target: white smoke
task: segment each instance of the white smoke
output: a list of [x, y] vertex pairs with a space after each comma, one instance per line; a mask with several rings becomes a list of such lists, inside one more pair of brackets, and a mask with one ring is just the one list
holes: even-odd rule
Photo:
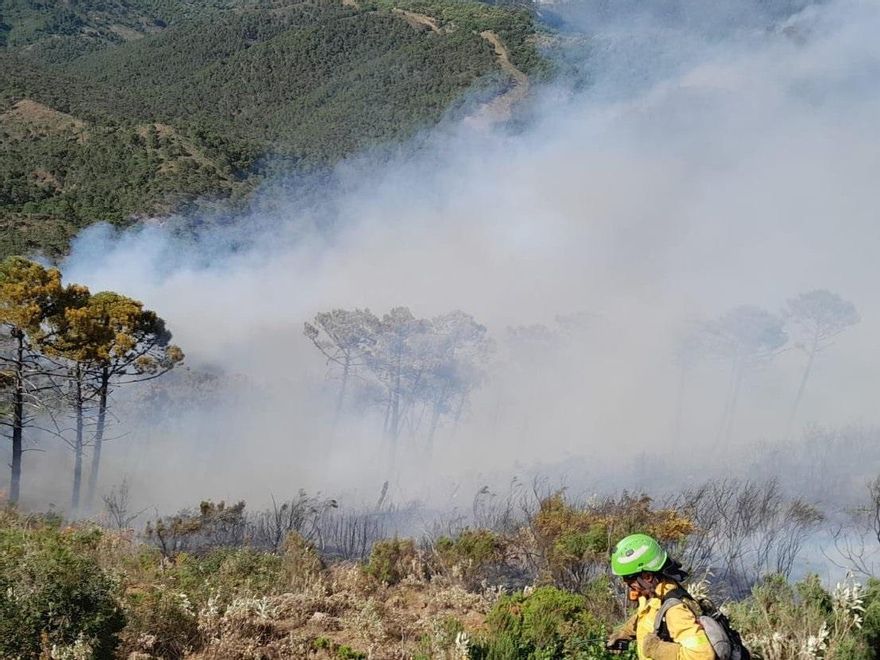
[[[325, 366], [300, 329], [315, 313], [338, 307], [369, 307], [378, 314], [400, 304], [425, 317], [460, 308], [474, 315], [502, 344], [507, 326], [554, 323], [556, 315], [588, 312], [588, 324], [554, 352], [524, 357], [530, 369], [499, 366], [474, 400], [463, 426], [442, 431], [432, 465], [405, 451], [394, 483], [410, 496], [431, 497], [450, 483], [567, 461], [602, 487], [606, 469], [655, 453], [687, 455], [689, 468], [679, 479], [697, 479], [712, 468], [698, 461], [720, 453], [716, 435], [728, 373], [722, 364], [704, 364], [689, 385], [680, 442], [674, 433], [677, 375], [672, 349], [686, 321], [712, 318], [737, 305], [756, 304], [773, 310], [804, 289], [828, 288], [857, 303], [863, 319], [817, 362], [799, 422], [880, 424], [874, 399], [880, 375], [878, 283], [880, 242], [876, 188], [880, 175], [880, 7], [872, 1], [844, 0], [810, 7], [787, 19], [694, 2], [677, 3], [688, 19], [647, 13], [629, 22], [587, 11], [586, 66], [593, 82], [577, 94], [561, 84], [537, 91], [526, 127], [516, 131], [443, 126], [411, 152], [390, 158], [358, 157], [340, 167], [325, 199], [306, 203], [268, 188], [236, 230], [252, 234], [247, 248], [231, 252], [210, 239], [189, 248], [158, 224], [117, 235], [100, 226], [83, 232], [62, 268], [66, 279], [139, 298], [166, 319], [192, 368], [218, 367], [238, 376], [219, 398], [172, 418], [139, 425], [108, 448], [105, 485], [128, 473], [152, 501], [172, 507], [204, 497], [265, 499], [301, 487], [335, 493], [355, 488], [376, 489], [389, 472], [379, 423], [372, 419], [352, 419], [342, 431], [331, 432]], [[804, 360], [791, 350], [745, 382], [731, 452], [741, 455], [754, 441], [780, 439]]]

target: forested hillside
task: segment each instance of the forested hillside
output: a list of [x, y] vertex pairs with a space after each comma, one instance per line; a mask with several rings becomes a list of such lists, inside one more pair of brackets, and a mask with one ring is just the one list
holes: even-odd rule
[[0, 11], [0, 254], [40, 251], [60, 255], [77, 229], [102, 220], [124, 225], [144, 216], [186, 211], [194, 204], [242, 200], [275, 167], [309, 169], [324, 167], [368, 145], [401, 139], [436, 121], [474, 90], [502, 89], [507, 82], [490, 44], [479, 33], [491, 29], [507, 41], [513, 59], [524, 71], [537, 71], [542, 65], [530, 37], [533, 32], [531, 16], [525, 9], [501, 8], [464, 0], [405, 0], [405, 9], [432, 17], [442, 29], [433, 30], [410, 21], [391, 0], [361, 2], [265, 0], [112, 0], [86, 3], [3, 0]]

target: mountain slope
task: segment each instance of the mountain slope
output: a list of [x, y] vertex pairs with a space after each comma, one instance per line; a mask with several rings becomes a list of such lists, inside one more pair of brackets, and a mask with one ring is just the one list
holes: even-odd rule
[[[152, 0], [107, 0], [95, 3], [42, 4], [28, 0], [3, 0], [4, 47], [0, 51], [0, 254], [41, 249], [53, 255], [64, 251], [69, 235], [97, 220], [126, 224], [143, 216], [191, 210], [194, 203], [228, 203], [245, 197], [276, 164], [310, 169], [326, 167], [365, 146], [402, 139], [435, 122], [474, 89], [502, 89], [508, 75], [499, 68], [492, 45], [480, 37], [478, 27], [489, 26], [508, 34], [519, 45], [513, 52], [528, 61], [535, 48], [526, 40], [532, 29], [527, 12], [494, 8], [463, 0], [437, 0], [418, 8], [434, 12], [446, 28], [436, 31], [415, 28], [391, 5], [280, 0], [247, 2]], [[27, 117], [28, 111], [54, 118], [65, 130], [41, 128]]]

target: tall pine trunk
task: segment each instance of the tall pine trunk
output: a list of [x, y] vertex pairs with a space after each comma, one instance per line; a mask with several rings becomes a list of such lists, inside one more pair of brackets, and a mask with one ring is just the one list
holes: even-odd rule
[[428, 459], [433, 458], [434, 439], [439, 422], [440, 414], [440, 405], [436, 401], [433, 406], [430, 428], [428, 433], [427, 442], [427, 455]]
[[10, 504], [15, 504], [19, 501], [20, 493], [23, 447], [24, 403], [24, 335], [19, 331], [14, 331], [13, 335], [17, 341], [15, 370], [12, 407], [13, 424], [12, 437], [12, 456], [9, 500]]
[[813, 344], [809, 353], [808, 358], [792, 407], [786, 427], [786, 437], [790, 436], [805, 390], [807, 383], [809, 379], [816, 355], [819, 349], [818, 331], [814, 337]]
[[449, 389], [448, 384], [444, 384], [443, 388], [435, 400], [433, 404], [431, 422], [428, 434], [427, 443], [427, 453], [429, 459], [433, 457], [434, 438], [438, 427], [440, 418], [442, 405], [446, 400], [447, 394]]
[[400, 431], [400, 405], [401, 369], [402, 359], [401, 350], [397, 349], [395, 367], [390, 394], [389, 409], [390, 418], [387, 425], [387, 432], [389, 444], [389, 454], [390, 470], [393, 475], [395, 469], [397, 457], [397, 447]]
[[97, 420], [91, 464], [88, 484], [87, 501], [90, 508], [93, 504], [98, 480], [103, 439], [105, 427], [108, 398], [109, 383], [110, 377], [108, 368], [104, 367], [101, 374], [101, 378], [99, 388], [99, 403]]
[[391, 404], [392, 402], [391, 414], [390, 433], [392, 439], [396, 444], [400, 431], [400, 423], [401, 369], [401, 359], [398, 355], [395, 371]]
[[740, 358], [737, 354], [733, 360], [728, 385], [721, 422], [719, 426], [716, 438], [716, 445], [728, 439], [728, 430], [732, 413], [732, 408], [737, 397], [738, 383], [740, 376]]
[[74, 451], [75, 456], [73, 482], [71, 501], [71, 513], [76, 514], [79, 510], [80, 502], [82, 471], [83, 439], [83, 410], [84, 404], [83, 400], [81, 367], [78, 363], [75, 369], [75, 411], [76, 421]]
[[[454, 436], [457, 432], [463, 413], [468, 394], [467, 390], [463, 389], [457, 405], [452, 428], [451, 435]], [[496, 418], [495, 422], [497, 423], [497, 411], [496, 414]], [[499, 402], [499, 410], [500, 408], [500, 400]]]
[[349, 377], [351, 360], [350, 356], [346, 355], [345, 359], [341, 385], [337, 400], [334, 418], [334, 428], [339, 422], [342, 411]]
[[725, 442], [729, 443], [732, 438], [735, 418], [738, 402], [744, 376], [745, 369], [742, 363], [740, 363], [734, 384], [731, 401], [728, 414], [727, 427], [725, 433]]
[[389, 432], [390, 417], [391, 415], [392, 401], [393, 397], [389, 392], [389, 396], [386, 403], [385, 408], [385, 412], [383, 426], [383, 432], [387, 435]]

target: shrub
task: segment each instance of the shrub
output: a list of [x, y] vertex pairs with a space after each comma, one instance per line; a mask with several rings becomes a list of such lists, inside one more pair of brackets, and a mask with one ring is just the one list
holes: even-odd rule
[[[213, 607], [224, 611], [230, 603], [253, 594], [272, 594], [286, 589], [284, 557], [247, 548], [220, 548], [200, 557], [180, 552], [170, 561], [166, 561], [163, 571], [151, 571], [150, 566], [141, 566], [139, 571], [149, 586], [144, 587], [135, 583], [129, 585], [125, 598], [126, 610], [129, 621], [123, 635], [123, 648], [128, 652], [141, 652], [165, 658], [178, 658], [201, 647], [204, 637], [199, 628], [199, 612]], [[140, 561], [158, 561], [159, 557], [155, 552], [141, 556]]]
[[542, 577], [557, 586], [575, 591], [582, 591], [593, 578], [606, 572], [611, 545], [623, 536], [635, 532], [648, 533], [664, 543], [674, 543], [686, 537], [693, 529], [692, 523], [682, 514], [674, 509], [653, 509], [650, 497], [625, 495], [617, 499], [610, 499], [579, 507], [568, 503], [561, 492], [545, 498], [540, 502], [538, 510], [530, 520], [530, 527], [541, 562]]
[[621, 601], [617, 596], [617, 588], [610, 577], [603, 574], [588, 584], [583, 593], [589, 606], [590, 612], [598, 619], [610, 627], [616, 626], [619, 622], [623, 613]]
[[561, 492], [541, 500], [537, 513], [530, 522], [539, 555], [542, 560], [543, 577], [560, 587], [578, 590], [584, 587], [595, 571], [600, 557], [607, 557], [608, 533], [603, 520], [589, 511], [577, 509], [566, 502]]
[[865, 589], [850, 577], [829, 593], [815, 576], [810, 576], [792, 586], [781, 576], [771, 576], [755, 587], [750, 598], [727, 606], [735, 627], [740, 631], [749, 649], [765, 660], [800, 660], [818, 658], [838, 660], [876, 660], [876, 646], [871, 643], [871, 624], [866, 617], [873, 604], [870, 600], [871, 591]]
[[184, 510], [175, 515], [148, 522], [145, 531], [145, 537], [159, 548], [164, 557], [171, 557], [181, 552], [192, 552], [212, 548], [242, 545], [246, 530], [245, 503], [241, 501], [230, 506], [223, 502], [201, 501], [198, 512]]
[[455, 653], [463, 646], [462, 639], [467, 639], [464, 626], [460, 620], [452, 616], [446, 616], [433, 620], [432, 631], [421, 638], [418, 649], [413, 656], [414, 660], [432, 660], [436, 658], [461, 658], [461, 653]]
[[835, 647], [833, 653], [829, 654], [835, 660], [875, 660], [877, 651], [876, 647], [869, 647], [864, 641], [855, 636], [849, 636], [841, 639]]
[[288, 587], [292, 589], [304, 589], [319, 582], [321, 574], [324, 569], [324, 564], [315, 548], [298, 534], [292, 531], [287, 537], [284, 544], [284, 553], [282, 559], [282, 567], [284, 571]]
[[865, 610], [863, 619], [862, 630], [865, 640], [869, 647], [874, 649], [874, 658], [880, 659], [880, 580], [872, 577], [868, 582], [865, 594], [864, 602]]
[[[794, 590], [803, 604], [808, 607], [813, 608], [826, 615], [831, 614], [833, 607], [832, 597], [825, 589], [817, 575], [813, 574], [807, 576], [801, 581], [794, 585]], [[777, 589], [781, 586], [777, 584]]]
[[166, 568], [164, 582], [178, 592], [187, 594], [197, 608], [204, 606], [210, 597], [224, 603], [241, 594], [264, 593], [274, 593], [284, 587], [283, 559], [279, 556], [246, 548], [224, 548], [210, 552], [202, 557], [181, 553]]
[[60, 648], [75, 648], [95, 659], [112, 658], [118, 642], [117, 636], [125, 623], [124, 615], [116, 600], [117, 584], [100, 567], [93, 555], [102, 533], [95, 529], [62, 528], [40, 522], [31, 528], [12, 516], [7, 516], [0, 531], [0, 657], [35, 657], [56, 647], [56, 655]]
[[278, 556], [250, 549], [240, 549], [215, 551], [209, 558], [216, 556], [219, 562], [213, 581], [219, 594], [232, 596], [244, 593], [256, 593], [263, 594], [274, 593], [283, 588], [282, 576], [284, 575], [283, 562]]
[[472, 655], [477, 658], [498, 659], [506, 658], [545, 659], [564, 657], [571, 658], [605, 658], [607, 654], [604, 649], [604, 628], [588, 610], [586, 597], [563, 591], [551, 586], [536, 588], [528, 597], [522, 593], [502, 597], [493, 608], [487, 619], [489, 635], [474, 646]]
[[367, 564], [364, 569], [367, 574], [387, 585], [395, 585], [405, 577], [418, 572], [418, 558], [413, 540], [393, 538], [381, 541], [374, 544]]
[[205, 641], [204, 656], [215, 658], [237, 658], [264, 657], [256, 651], [261, 647], [272, 645], [287, 646], [289, 634], [280, 629], [277, 621], [278, 609], [275, 599], [268, 596], [238, 596], [224, 606], [213, 599], [199, 613], [199, 629]]
[[366, 660], [368, 654], [357, 651], [346, 645], [340, 645], [336, 651], [336, 656], [341, 660]]
[[122, 634], [122, 650], [127, 654], [140, 652], [171, 660], [180, 658], [200, 645], [200, 637], [195, 609], [186, 594], [163, 586], [151, 586], [145, 590], [129, 593], [126, 599], [126, 609], [128, 624]]
[[326, 637], [317, 637], [311, 641], [310, 645], [313, 650], [320, 651], [324, 651], [332, 657], [338, 658], [341, 660], [366, 660], [367, 654], [354, 650], [350, 646], [343, 644], [338, 644]]
[[506, 549], [506, 542], [500, 536], [489, 530], [477, 529], [479, 530], [464, 530], [457, 538], [443, 537], [439, 538], [434, 545], [432, 561], [434, 569], [441, 573], [461, 580], [467, 588], [477, 587], [482, 580], [490, 578], [492, 570], [504, 564]]

